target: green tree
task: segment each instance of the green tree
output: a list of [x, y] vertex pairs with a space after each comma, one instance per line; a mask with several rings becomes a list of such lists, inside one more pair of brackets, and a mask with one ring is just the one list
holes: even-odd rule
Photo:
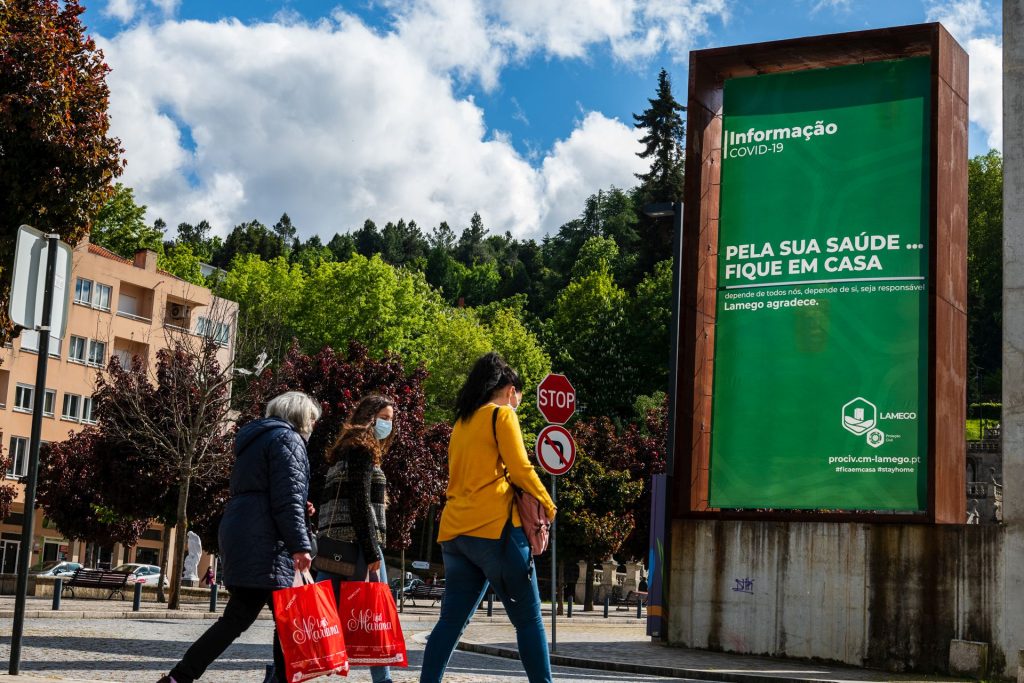
[[237, 225], [226, 238], [222, 247], [215, 255], [213, 265], [222, 268], [227, 268], [236, 256], [242, 254], [255, 254], [267, 261], [286, 254], [286, 246], [279, 235], [258, 221], [254, 220], [249, 222]]
[[[649, 100], [649, 107], [639, 115], [634, 115], [635, 127], [646, 131], [641, 141], [645, 148], [637, 154], [644, 159], [650, 159], [651, 165], [648, 173], [636, 174], [641, 183], [636, 192], [638, 208], [653, 202], [681, 202], [684, 184], [684, 123], [680, 113], [686, 110], [673, 96], [669, 76], [663, 68], [659, 73], [657, 96]], [[640, 242], [638, 265], [641, 273], [646, 273], [654, 263], [670, 253], [673, 245], [672, 220], [644, 217], [637, 223]]]
[[177, 237], [175, 241], [178, 245], [184, 244], [189, 246], [195, 256], [205, 263], [213, 263], [216, 253], [224, 246], [221, 238], [217, 236], [211, 236], [212, 226], [204, 219], [194, 225], [184, 222], [177, 225]]
[[635, 128], [645, 130], [645, 135], [640, 139], [645, 149], [637, 154], [642, 158], [651, 160], [651, 167], [647, 173], [635, 174], [641, 182], [641, 193], [645, 201], [682, 201], [684, 162], [684, 123], [681, 114], [685, 109], [673, 96], [670, 78], [664, 67], [659, 74], [656, 98], [648, 99], [649, 107], [640, 114], [634, 114]]
[[293, 224], [288, 214], [284, 212], [279, 220], [272, 228], [273, 232], [278, 238], [282, 246], [282, 255], [287, 255], [297, 235], [297, 229]]
[[79, 18], [84, 10], [77, 0], [18, 0], [0, 4], [0, 159], [0, 269], [0, 343], [7, 341], [13, 329], [7, 316], [14, 239], [18, 225], [29, 224], [45, 232], [58, 233], [65, 242], [75, 245], [87, 231], [111, 192], [111, 183], [122, 171], [120, 140], [109, 135], [107, 65]]
[[428, 422], [451, 422], [454, 418], [456, 395], [473, 364], [480, 356], [492, 350], [492, 343], [486, 331], [471, 309], [447, 308], [435, 314], [430, 330], [426, 333], [422, 352], [426, 360], [427, 378], [423, 384], [427, 400], [425, 417]]
[[624, 314], [627, 301], [627, 293], [617, 285], [607, 269], [601, 269], [572, 281], [557, 298], [553, 315], [546, 325], [545, 346], [554, 351], [553, 366], [571, 379], [577, 391], [579, 410], [585, 416], [606, 415], [621, 419], [631, 415], [633, 397], [626, 388], [631, 385], [630, 349], [625, 344]]
[[201, 271], [201, 262], [198, 256], [193, 253], [191, 245], [187, 244], [178, 244], [168, 249], [161, 248], [162, 253], [158, 258], [158, 267], [179, 278], [200, 286], [206, 286], [206, 280]]
[[970, 370], [968, 379], [970, 400], [977, 402], [982, 399], [998, 399], [1001, 385], [1002, 341], [1002, 296], [1003, 178], [1002, 157], [998, 151], [993, 150], [969, 160], [968, 173], [969, 202], [968, 210], [968, 339]]
[[283, 357], [296, 333], [296, 318], [305, 290], [305, 276], [302, 266], [289, 264], [282, 256], [265, 262], [253, 253], [236, 257], [227, 274], [216, 290], [217, 295], [238, 303], [239, 308], [237, 328], [236, 365], [248, 369], [254, 367], [258, 355], [265, 352], [271, 360], [278, 361]]
[[474, 213], [471, 219], [470, 226], [464, 229], [456, 247], [456, 258], [466, 266], [471, 266], [477, 263], [489, 260], [491, 256], [485, 242], [488, 231], [484, 226], [480, 213]]
[[132, 259], [139, 249], [148, 249], [161, 253], [163, 249], [162, 244], [163, 232], [155, 226], [149, 226], [144, 222], [147, 206], [135, 204], [133, 189], [116, 182], [113, 193], [99, 211], [93, 224], [90, 236], [91, 242], [125, 258]]
[[672, 260], [665, 260], [656, 264], [653, 270], [641, 281], [626, 308], [626, 332], [630, 354], [630, 363], [634, 369], [630, 374], [632, 381], [628, 387], [635, 396], [662, 392], [667, 389], [670, 348], [669, 332], [672, 314]]
[[613, 271], [619, 260], [619, 248], [613, 239], [599, 236], [595, 236], [588, 239], [581, 247], [571, 271], [571, 278], [576, 279], [597, 271]]
[[355, 242], [350, 234], [344, 234], [336, 233], [327, 245], [331, 252], [335, 261], [347, 261], [356, 253]]
[[559, 573], [564, 577], [565, 559], [586, 561], [586, 589], [584, 611], [594, 610], [593, 575], [595, 564], [617, 553], [636, 526], [634, 503], [643, 495], [643, 484], [632, 480], [628, 472], [609, 468], [603, 463], [599, 454], [590, 452], [588, 440], [581, 441], [577, 435], [579, 450], [574, 466], [567, 474], [560, 477], [558, 487], [558, 538], [560, 562]]
[[296, 332], [306, 348], [315, 350], [327, 345], [337, 349], [346, 348], [350, 340], [355, 340], [366, 345], [372, 355], [378, 359], [388, 353], [400, 354], [408, 363], [423, 360], [423, 338], [444, 303], [419, 273], [394, 268], [377, 256], [370, 258], [357, 254], [348, 261], [322, 263], [308, 274], [302, 299], [294, 312]]

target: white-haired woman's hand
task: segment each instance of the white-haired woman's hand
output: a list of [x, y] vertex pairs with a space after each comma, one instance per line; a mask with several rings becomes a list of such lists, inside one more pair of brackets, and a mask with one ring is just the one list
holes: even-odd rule
[[300, 552], [292, 554], [295, 571], [302, 572], [307, 570], [311, 567], [312, 558], [309, 552]]

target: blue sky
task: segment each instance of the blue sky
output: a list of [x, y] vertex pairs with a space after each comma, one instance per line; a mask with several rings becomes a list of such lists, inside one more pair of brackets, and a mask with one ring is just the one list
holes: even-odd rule
[[150, 220], [160, 216], [170, 224], [208, 218], [221, 234], [241, 220], [273, 221], [287, 210], [304, 234], [329, 235], [359, 226], [366, 217], [381, 221], [411, 217], [427, 228], [444, 219], [459, 227], [477, 210], [491, 229], [538, 237], [579, 213], [586, 196], [603, 187], [628, 185], [640, 165], [632, 117], [653, 93], [659, 68], [669, 69], [678, 100], [685, 101], [687, 54], [692, 49], [942, 20], [972, 55], [971, 155], [1000, 144], [1000, 4], [983, 0], [615, 0], [389, 0], [341, 2], [247, 0], [95, 0], [83, 17], [111, 63], [112, 127], [124, 143], [129, 164], [124, 180], [149, 207]]

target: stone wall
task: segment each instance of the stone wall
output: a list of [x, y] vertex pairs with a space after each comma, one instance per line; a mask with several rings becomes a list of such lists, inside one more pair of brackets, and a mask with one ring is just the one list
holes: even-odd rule
[[991, 643], [990, 660], [999, 673], [1011, 665], [1015, 677], [1017, 652], [1004, 652], [1001, 647], [1003, 526], [951, 526], [677, 520], [673, 525], [670, 589], [669, 642], [675, 645], [754, 654], [819, 659], [888, 670], [939, 673], [947, 671], [950, 640], [959, 639]]

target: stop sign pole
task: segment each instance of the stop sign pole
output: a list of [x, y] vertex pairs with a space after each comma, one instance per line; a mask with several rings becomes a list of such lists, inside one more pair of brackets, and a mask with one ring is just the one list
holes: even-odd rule
[[[537, 405], [540, 412], [549, 423], [561, 425], [568, 421], [576, 410], [576, 393], [572, 385], [564, 375], [551, 373], [540, 382], [537, 389]], [[552, 555], [551, 568], [551, 613], [552, 622], [550, 651], [554, 654], [557, 650], [557, 607], [558, 603], [557, 566], [557, 519], [552, 521], [550, 535]], [[551, 473], [551, 495], [553, 503], [557, 507], [557, 477]]]

